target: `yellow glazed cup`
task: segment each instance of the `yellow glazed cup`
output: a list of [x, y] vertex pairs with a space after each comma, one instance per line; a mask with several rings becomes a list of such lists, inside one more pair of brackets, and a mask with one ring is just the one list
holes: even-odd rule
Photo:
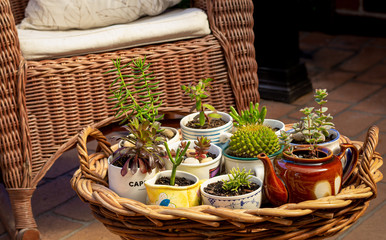
[[146, 180], [145, 185], [147, 193], [147, 204], [151, 205], [155, 205], [171, 207], [175, 208], [178, 207], [189, 207], [196, 206], [200, 204], [200, 192], [199, 188], [200, 184], [199, 179], [194, 175], [187, 172], [177, 171], [176, 177], [184, 177], [195, 182], [193, 185], [185, 186], [178, 186], [156, 185], [155, 182], [161, 177], [165, 176], [169, 178], [171, 174], [171, 170], [168, 170], [157, 173], [153, 178]]

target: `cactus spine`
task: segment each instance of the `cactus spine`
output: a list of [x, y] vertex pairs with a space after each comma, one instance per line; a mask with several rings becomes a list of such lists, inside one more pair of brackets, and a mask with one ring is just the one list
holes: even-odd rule
[[255, 124], [256, 125], [249, 125], [241, 127], [234, 133], [230, 140], [230, 145], [229, 150], [231, 155], [236, 157], [251, 158], [256, 158], [258, 154], [263, 153], [270, 155], [278, 151], [280, 148], [279, 140], [274, 131], [267, 126]]

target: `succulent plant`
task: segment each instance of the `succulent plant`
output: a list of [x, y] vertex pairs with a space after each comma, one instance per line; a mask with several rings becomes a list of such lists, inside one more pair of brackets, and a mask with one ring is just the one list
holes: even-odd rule
[[234, 122], [234, 126], [238, 127], [253, 124], [263, 124], [267, 111], [267, 107], [263, 106], [260, 112], [259, 109], [259, 103], [252, 104], [254, 102], [250, 102], [250, 104], [249, 109], [243, 110], [239, 114], [234, 107], [230, 106], [231, 112], [229, 113], [235, 121]]
[[258, 154], [263, 153], [270, 155], [276, 152], [280, 149], [279, 139], [273, 130], [267, 126], [255, 124], [256, 125], [251, 125], [243, 126], [237, 129], [237, 130], [230, 139], [229, 150], [231, 155], [237, 157], [252, 158], [256, 158]]
[[190, 143], [190, 142], [184, 143], [186, 144], [181, 144], [177, 149], [174, 155], [172, 155], [172, 154], [166, 141], [164, 144], [164, 145], [168, 156], [173, 165], [170, 180], [170, 185], [174, 187], [175, 181], [177, 168], [182, 162], [184, 158], [184, 156], [189, 147]]
[[[214, 79], [208, 78], [204, 79], [202, 79], [195, 85], [189, 84], [189, 86], [182, 85], [181, 88], [184, 92], [184, 93], [189, 95], [191, 99], [191, 100], [196, 102], [192, 109], [192, 110], [196, 109], [199, 113], [199, 126], [203, 126], [207, 121], [209, 124], [212, 118], [219, 119], [221, 118], [221, 116], [213, 106], [209, 104], [205, 103], [203, 103], [203, 99], [204, 99], [208, 98], [209, 94], [207, 91], [208, 88], [212, 88], [210, 84], [210, 82]], [[212, 111], [211, 113], [207, 114], [205, 113], [205, 109]]]
[[317, 158], [317, 151], [315, 150], [318, 144], [324, 142], [326, 138], [329, 134], [328, 130], [334, 128], [334, 123], [332, 123], [333, 118], [330, 114], [326, 114], [329, 108], [322, 106], [327, 102], [326, 98], [328, 95], [327, 89], [317, 89], [316, 88], [314, 98], [315, 101], [319, 106], [318, 110], [313, 107], [306, 107], [300, 110], [304, 115], [301, 120], [293, 125], [294, 132], [290, 134], [282, 131], [279, 138], [284, 146], [286, 154], [287, 153], [291, 155], [293, 151], [293, 147], [290, 147], [290, 143], [293, 139], [299, 141], [303, 141], [309, 144], [312, 156]]
[[305, 141], [314, 147], [318, 144], [316, 143], [324, 142], [326, 137], [329, 135], [328, 129], [334, 128], [334, 124], [331, 122], [333, 118], [330, 114], [326, 114], [329, 108], [322, 106], [328, 101], [325, 99], [328, 95], [327, 89], [316, 89], [314, 97], [316, 102], [320, 107], [318, 110], [313, 107], [306, 107], [300, 110], [305, 116], [301, 118], [300, 122], [294, 124], [293, 126], [295, 133], [299, 133], [303, 136]]
[[197, 141], [193, 142], [197, 145], [194, 147], [196, 151], [195, 157], [199, 160], [201, 161], [202, 159], [206, 158], [206, 154], [207, 154], [210, 147], [211, 140], [203, 136], [199, 137], [197, 137]]
[[[116, 118], [123, 116], [122, 124], [135, 116], [141, 122], [147, 119], [152, 123], [163, 119], [163, 115], [159, 115], [158, 108], [162, 105], [162, 101], [160, 98], [159, 85], [159, 81], [154, 81], [154, 77], [150, 76], [154, 73], [149, 71], [151, 63], [146, 63], [146, 57], [142, 58], [134, 59], [131, 62], [122, 66], [120, 58], [112, 62], [116, 68], [105, 73], [116, 72], [117, 77], [110, 85], [111, 93], [113, 94], [112, 99], [117, 100], [113, 109], [116, 109]], [[122, 71], [127, 68], [128, 68], [132, 71], [133, 75], [124, 75]], [[116, 85], [116, 89], [112, 88]]]
[[250, 169], [247, 173], [244, 167], [242, 171], [238, 168], [233, 168], [230, 172], [230, 174], [228, 174], [229, 178], [228, 180], [223, 180], [223, 184], [222, 188], [226, 191], [233, 191], [238, 192], [238, 191], [241, 186], [250, 187], [250, 181], [249, 181], [252, 177], [252, 173]]
[[119, 139], [129, 142], [134, 146], [130, 147], [121, 147], [113, 153], [111, 164], [122, 167], [121, 174], [124, 177], [130, 170], [133, 175], [139, 170], [143, 173], [150, 172], [156, 167], [163, 168], [164, 164], [162, 160], [162, 155], [164, 155], [163, 149], [156, 143], [162, 140], [156, 137], [159, 128], [159, 124], [153, 123], [146, 119], [141, 122], [136, 118], [134, 117], [127, 126], [130, 134]]

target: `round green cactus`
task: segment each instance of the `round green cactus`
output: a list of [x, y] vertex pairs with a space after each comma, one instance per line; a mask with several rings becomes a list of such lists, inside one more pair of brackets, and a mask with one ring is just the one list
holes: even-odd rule
[[275, 133], [272, 129], [266, 126], [255, 124], [257, 125], [249, 125], [238, 128], [237, 130], [230, 139], [229, 150], [231, 154], [236, 157], [251, 158], [256, 158], [258, 154], [263, 153], [270, 155], [276, 152], [280, 149], [279, 139]]

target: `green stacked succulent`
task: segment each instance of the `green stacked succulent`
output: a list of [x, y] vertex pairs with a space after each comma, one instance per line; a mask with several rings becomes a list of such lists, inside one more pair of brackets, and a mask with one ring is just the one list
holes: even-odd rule
[[248, 158], [256, 158], [258, 154], [263, 153], [270, 155], [280, 150], [280, 146], [278, 137], [272, 129], [266, 126], [262, 125], [255, 124], [239, 127], [230, 139], [229, 153], [233, 156], [237, 157]]

